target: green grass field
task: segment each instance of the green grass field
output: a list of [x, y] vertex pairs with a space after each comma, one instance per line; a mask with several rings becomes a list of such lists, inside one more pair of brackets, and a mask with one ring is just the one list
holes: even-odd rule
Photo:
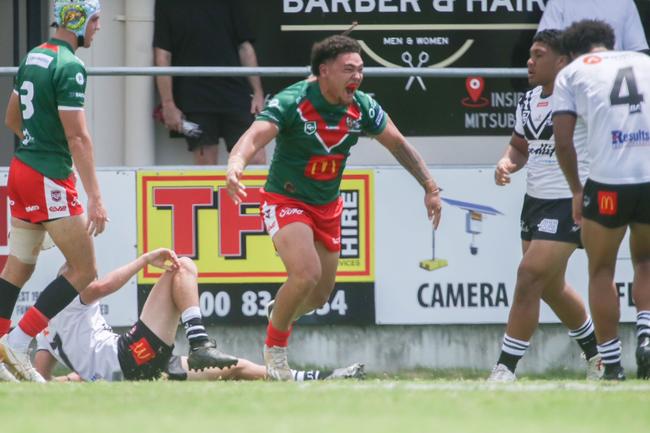
[[634, 380], [618, 384], [565, 381], [523, 380], [516, 384], [496, 386], [473, 380], [371, 380], [361, 382], [289, 383], [243, 382], [181, 383], [165, 382], [141, 383], [124, 383], [0, 384], [0, 433], [36, 433], [81, 432], [104, 433], [215, 432], [306, 433], [335, 432], [384, 433], [419, 432], [580, 433], [629, 433], [650, 431], [650, 384]]

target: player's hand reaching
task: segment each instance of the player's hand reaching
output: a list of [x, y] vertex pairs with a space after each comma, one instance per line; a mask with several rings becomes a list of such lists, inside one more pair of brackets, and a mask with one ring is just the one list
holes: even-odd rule
[[503, 186], [511, 182], [510, 174], [516, 169], [516, 165], [508, 158], [503, 158], [497, 163], [494, 175], [495, 179], [495, 183], [498, 185]]
[[88, 208], [88, 217], [86, 229], [91, 236], [96, 236], [102, 233], [105, 229], [106, 224], [109, 220], [107, 212], [103, 205], [101, 198], [97, 197], [98, 198], [89, 198], [87, 206]]
[[436, 189], [427, 191], [424, 198], [424, 203], [427, 210], [428, 217], [432, 222], [435, 230], [437, 229], [440, 222], [441, 216], [441, 204], [440, 193], [441, 189], [437, 188]]
[[243, 198], [247, 197], [247, 194], [245, 190], [245, 186], [241, 183], [244, 167], [244, 161], [240, 156], [231, 155], [228, 162], [226, 177], [227, 190], [229, 195], [235, 204], [240, 204]]
[[148, 252], [145, 256], [147, 263], [155, 267], [165, 270], [170, 271], [174, 271], [180, 268], [180, 264], [179, 259], [174, 251], [166, 248], [160, 248], [155, 250]]

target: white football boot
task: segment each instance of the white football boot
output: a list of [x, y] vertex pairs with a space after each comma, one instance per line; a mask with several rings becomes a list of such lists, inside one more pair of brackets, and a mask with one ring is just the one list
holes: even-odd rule
[[7, 334], [0, 339], [0, 359], [4, 364], [13, 374], [18, 380], [30, 381], [40, 383], [47, 383], [44, 379], [33, 367], [30, 360], [29, 351], [25, 351], [25, 352], [14, 349], [7, 344]]
[[0, 362], [0, 382], [19, 382], [15, 377], [7, 368], [4, 364], [4, 363]]
[[287, 347], [274, 346], [270, 347], [264, 345], [263, 355], [267, 373], [267, 380], [286, 381], [293, 381], [293, 375], [288, 363], [288, 354]]
[[330, 375], [325, 378], [325, 380], [344, 379], [359, 379], [361, 380], [365, 378], [365, 368], [364, 364], [360, 363], [356, 363], [347, 367], [339, 368], [334, 370]]
[[[600, 380], [604, 373], [604, 365], [602, 362], [602, 358], [600, 354], [596, 354], [595, 356], [586, 361], [586, 380]], [[582, 357], [586, 359], [583, 352]]]
[[508, 383], [513, 382], [517, 380], [516, 375], [512, 372], [503, 364], [496, 364], [487, 380], [488, 382], [499, 383]]

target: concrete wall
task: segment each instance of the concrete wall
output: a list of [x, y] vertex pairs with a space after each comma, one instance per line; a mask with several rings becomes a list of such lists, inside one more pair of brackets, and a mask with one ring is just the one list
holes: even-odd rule
[[[486, 376], [494, 365], [499, 355], [505, 325], [438, 325], [416, 326], [384, 326], [371, 327], [337, 326], [320, 327], [310, 326], [296, 326], [290, 340], [289, 357], [291, 365], [335, 367], [358, 362], [366, 363], [367, 371], [392, 373], [416, 368], [439, 369], [468, 369], [484, 371]], [[529, 350], [518, 366], [517, 375], [551, 371], [584, 372], [586, 362], [580, 358], [580, 347], [568, 337], [566, 328], [558, 324], [545, 324], [538, 329], [532, 340]], [[208, 328], [210, 335], [214, 337], [222, 350], [258, 363], [263, 363], [261, 353], [265, 335], [265, 328], [256, 326], [243, 327], [225, 326]], [[621, 324], [620, 331], [623, 348], [623, 365], [630, 379], [636, 370], [634, 354], [636, 343], [634, 324]], [[183, 330], [178, 330], [175, 353], [187, 353], [187, 345]]]

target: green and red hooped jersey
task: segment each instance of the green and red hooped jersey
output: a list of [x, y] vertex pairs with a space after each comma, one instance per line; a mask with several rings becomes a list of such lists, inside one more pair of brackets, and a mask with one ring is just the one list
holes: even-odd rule
[[37, 171], [52, 179], [66, 179], [72, 171], [72, 159], [63, 127], [59, 117], [59, 110], [83, 110], [85, 101], [86, 71], [83, 62], [75, 55], [71, 46], [62, 40], [51, 39], [30, 51], [21, 63], [14, 84], [14, 92], [19, 96], [24, 138], [16, 151], [16, 157]]
[[265, 187], [266, 191], [291, 197], [306, 203], [319, 205], [331, 202], [338, 197], [342, 175], [351, 147], [357, 143], [359, 136], [363, 133], [373, 136], [381, 133], [387, 125], [387, 116], [379, 104], [370, 96], [360, 91], [355, 91], [352, 104], [347, 106], [330, 104], [323, 98], [318, 82], [305, 80], [292, 85], [274, 96], [255, 120], [270, 121], [278, 126], [279, 132], [276, 138], [276, 146]]

